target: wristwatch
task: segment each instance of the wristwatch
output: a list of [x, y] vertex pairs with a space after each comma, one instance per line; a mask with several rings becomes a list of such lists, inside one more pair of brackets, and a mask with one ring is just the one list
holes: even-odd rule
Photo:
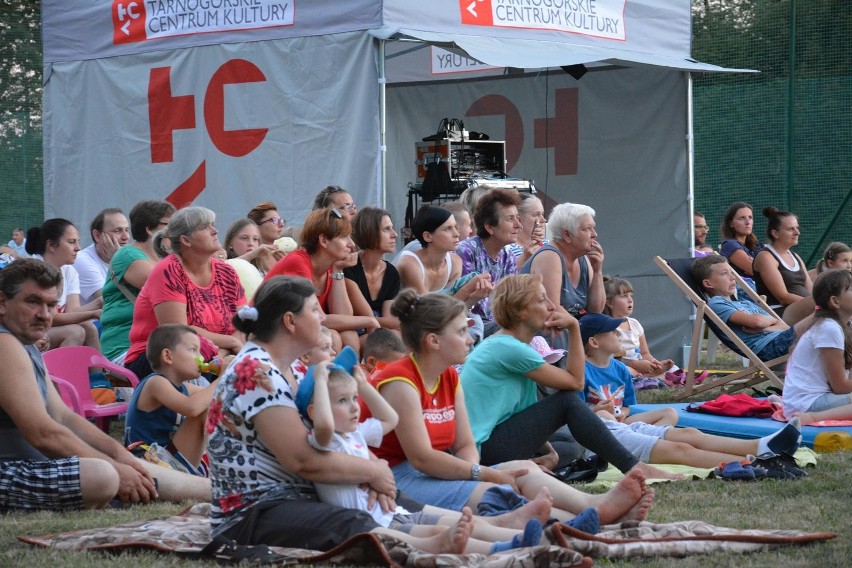
[[479, 481], [480, 479], [482, 467], [478, 464], [472, 464], [471, 469], [471, 480], [475, 481]]
[[330, 277], [334, 280], [343, 280], [344, 278], [344, 273], [340, 272], [331, 272]]

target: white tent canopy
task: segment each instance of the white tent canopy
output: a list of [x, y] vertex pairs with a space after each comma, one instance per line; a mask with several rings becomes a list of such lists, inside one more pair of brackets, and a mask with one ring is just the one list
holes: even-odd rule
[[[217, 211], [221, 230], [256, 203], [272, 199], [291, 224], [300, 224], [318, 190], [331, 183], [346, 186], [361, 205], [381, 203], [382, 186], [387, 188], [387, 205], [399, 224], [414, 171], [414, 143], [433, 131], [442, 116], [462, 118], [470, 128], [506, 140], [511, 176], [534, 180], [548, 202], [584, 202], [596, 208], [600, 239], [606, 250], [606, 271], [630, 278], [636, 288], [638, 317], [645, 323], [652, 346], [663, 345], [671, 355], [689, 333], [687, 301], [671, 298], [672, 290], [650, 262], [653, 255], [688, 255], [691, 231], [691, 135], [689, 71], [725, 71], [690, 59], [690, 2], [686, 0], [355, 0], [129, 0], [81, 2], [42, 1], [45, 68], [44, 127], [46, 216], [65, 216], [83, 227], [104, 206], [129, 208], [141, 198], [168, 198], [178, 205], [194, 202]], [[579, 81], [554, 68], [579, 64], [611, 71], [587, 74]], [[440, 68], [448, 53], [459, 55], [464, 63]], [[420, 50], [398, 40], [418, 40], [431, 46]]]

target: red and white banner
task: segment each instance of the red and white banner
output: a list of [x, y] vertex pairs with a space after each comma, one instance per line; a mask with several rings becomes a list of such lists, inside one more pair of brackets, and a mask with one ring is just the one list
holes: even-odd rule
[[203, 33], [250, 30], [294, 25], [295, 0], [284, 1], [270, 0], [113, 0], [112, 9], [113, 33], [113, 44], [121, 44]]
[[461, 22], [466, 25], [544, 30], [551, 30], [621, 41], [626, 40], [625, 15], [626, 0], [459, 0]]

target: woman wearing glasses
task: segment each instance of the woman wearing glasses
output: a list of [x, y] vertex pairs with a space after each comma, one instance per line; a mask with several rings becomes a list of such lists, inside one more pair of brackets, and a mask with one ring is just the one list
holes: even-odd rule
[[344, 279], [343, 269], [354, 264], [354, 244], [351, 238], [352, 228], [348, 218], [343, 212], [334, 208], [312, 210], [305, 220], [300, 237], [300, 248], [290, 253], [277, 263], [266, 276], [266, 280], [278, 275], [288, 275], [305, 277], [313, 283], [320, 304], [327, 317], [325, 325], [332, 330], [333, 346], [337, 352], [346, 344], [359, 352], [358, 330], [365, 329], [369, 332], [379, 327], [379, 321], [373, 316], [355, 316]]
[[[265, 275], [280, 260], [284, 257], [284, 253], [278, 250], [268, 248], [274, 246], [275, 241], [283, 235], [286, 223], [285, 219], [279, 213], [276, 204], [272, 202], [262, 202], [248, 212], [247, 218], [254, 222], [259, 231], [261, 249], [265, 251], [252, 261], [260, 272]], [[226, 241], [225, 246], [227, 251], [228, 244]]]
[[334, 185], [330, 185], [319, 192], [314, 201], [313, 209], [322, 209], [330, 207], [334, 208], [342, 212], [351, 223], [357, 212], [357, 207], [350, 193], [345, 189], [339, 186]]
[[123, 364], [129, 345], [129, 334], [133, 319], [134, 304], [139, 293], [149, 275], [160, 258], [154, 250], [153, 234], [165, 228], [176, 209], [170, 202], [154, 200], [145, 200], [136, 204], [130, 212], [130, 230], [133, 242], [121, 248], [113, 255], [103, 289], [103, 310], [101, 318], [101, 348], [104, 355], [116, 364]]

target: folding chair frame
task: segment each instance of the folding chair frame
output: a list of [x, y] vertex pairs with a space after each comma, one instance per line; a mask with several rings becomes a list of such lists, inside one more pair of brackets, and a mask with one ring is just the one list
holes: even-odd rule
[[[707, 304], [703, 297], [696, 292], [670, 265], [668, 260], [656, 255], [654, 261], [666, 275], [670, 278], [695, 306], [697, 310], [693, 327], [692, 340], [687, 372], [683, 392], [675, 399], [680, 400], [717, 387], [726, 387], [726, 392], [735, 392], [768, 380], [778, 388], [783, 388], [783, 380], [771, 369], [786, 362], [790, 354], [768, 361], [761, 360]], [[694, 380], [702, 338], [702, 323], [705, 319], [727, 336], [719, 340], [726, 340], [736, 346], [749, 361], [751, 365], [736, 373], [722, 377], [706, 380], [700, 385], [695, 385]], [[736, 283], [752, 300], [768, 313], [774, 313], [767, 303], [735, 272]], [[713, 327], [709, 326], [711, 331], [715, 333]]]

